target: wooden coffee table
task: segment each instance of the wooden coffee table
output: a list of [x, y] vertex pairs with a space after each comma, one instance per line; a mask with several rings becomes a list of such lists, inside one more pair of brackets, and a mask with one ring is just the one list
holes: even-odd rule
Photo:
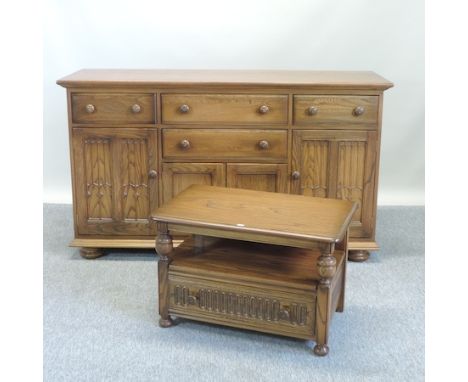
[[[152, 219], [157, 222], [156, 251], [160, 257], [158, 262], [160, 327], [173, 326], [171, 315], [195, 320], [305, 339], [315, 340], [314, 353], [322, 356], [328, 354], [328, 337], [331, 318], [335, 311], [343, 312], [348, 235], [348, 228], [357, 205], [347, 201], [238, 189], [193, 185], [153, 213]], [[193, 234], [193, 237], [174, 249], [170, 230]]]

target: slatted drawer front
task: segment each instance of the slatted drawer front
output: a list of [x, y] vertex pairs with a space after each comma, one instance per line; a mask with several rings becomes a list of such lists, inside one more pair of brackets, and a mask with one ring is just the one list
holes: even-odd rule
[[163, 129], [163, 157], [166, 159], [181, 159], [228, 160], [231, 158], [235, 160], [243, 159], [248, 160], [264, 160], [287, 161], [287, 130], [252, 130], [230, 129]]
[[218, 322], [224, 324], [236, 326], [236, 323], [264, 331], [295, 336], [302, 338], [312, 338], [314, 333], [315, 315], [314, 295], [309, 292], [307, 299], [303, 297], [288, 295], [275, 295], [275, 291], [267, 295], [265, 291], [269, 289], [246, 287], [235, 291], [227, 284], [221, 285], [202, 285], [198, 282], [189, 280], [173, 279], [170, 283], [170, 313], [175, 314], [186, 315], [212, 322]]
[[378, 96], [342, 96], [326, 95], [322, 96], [302, 95], [296, 95], [294, 98], [294, 123], [297, 125], [326, 125], [335, 126], [338, 128], [376, 128], [378, 120]]
[[288, 100], [288, 96], [284, 95], [260, 95], [238, 94], [162, 94], [162, 123], [169, 124], [210, 123], [251, 124], [287, 124]]
[[72, 95], [72, 118], [74, 123], [112, 123], [113, 125], [133, 123], [140, 124], [155, 124], [154, 96], [151, 94], [114, 94], [92, 93], [88, 94], [76, 93]]

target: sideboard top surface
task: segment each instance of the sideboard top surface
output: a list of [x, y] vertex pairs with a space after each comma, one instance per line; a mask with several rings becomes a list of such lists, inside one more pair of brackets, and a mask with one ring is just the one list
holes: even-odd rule
[[384, 90], [394, 86], [391, 82], [371, 71], [335, 71], [271, 70], [177, 70], [155, 69], [83, 69], [67, 76], [57, 81], [60, 86], [68, 87], [111, 86], [115, 87], [138, 86], [164, 87], [217, 86], [236, 85], [250, 87], [291, 87], [357, 89], [369, 89]]

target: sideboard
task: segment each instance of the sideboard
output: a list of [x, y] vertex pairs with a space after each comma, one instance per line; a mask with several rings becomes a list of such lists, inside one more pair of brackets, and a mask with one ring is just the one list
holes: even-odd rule
[[192, 184], [205, 184], [351, 200], [359, 203], [350, 228], [349, 259], [357, 261], [367, 260], [369, 252], [378, 250], [375, 234], [383, 97], [383, 92], [394, 85], [373, 72], [325, 71], [124, 70], [99, 69], [79, 71], [56, 81], [67, 89], [67, 94], [75, 237], [71, 245], [81, 248], [82, 257], [93, 258], [102, 255], [105, 248], [153, 248], [156, 225], [150, 219], [150, 212]]

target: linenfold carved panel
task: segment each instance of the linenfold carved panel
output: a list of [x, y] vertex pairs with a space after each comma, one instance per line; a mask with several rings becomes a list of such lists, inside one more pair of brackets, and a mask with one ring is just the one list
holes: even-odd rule
[[339, 141], [338, 158], [337, 196], [338, 199], [345, 199], [359, 203], [359, 207], [353, 216], [353, 220], [361, 220], [361, 205], [363, 194], [363, 187], [365, 166], [366, 142], [360, 141]]
[[121, 168], [120, 172], [122, 185], [120, 194], [121, 198], [123, 217], [126, 220], [132, 220], [147, 219], [150, 213], [149, 208], [149, 194], [147, 181], [149, 169], [148, 166], [148, 143], [147, 139], [139, 138], [133, 139], [122, 139], [120, 142], [121, 154]]
[[84, 152], [85, 174], [86, 185], [87, 207], [87, 216], [89, 220], [107, 220], [112, 219], [112, 185], [111, 162], [111, 141], [107, 138], [95, 138], [84, 139]]
[[224, 315], [238, 316], [258, 320], [276, 322], [280, 321], [289, 322], [290, 324], [303, 326], [308, 323], [308, 313], [307, 306], [303, 304], [293, 303], [286, 305], [276, 298], [267, 298], [256, 296], [236, 293], [204, 288], [199, 289], [197, 293], [191, 294], [189, 288], [182, 285], [175, 285], [173, 291], [174, 305], [181, 306], [195, 305], [203, 310], [218, 313]]
[[329, 153], [329, 148], [330, 142], [325, 140], [308, 140], [303, 142], [302, 157], [303, 178], [302, 187], [302, 192], [304, 195], [318, 197], [327, 197], [328, 191], [328, 175]]

